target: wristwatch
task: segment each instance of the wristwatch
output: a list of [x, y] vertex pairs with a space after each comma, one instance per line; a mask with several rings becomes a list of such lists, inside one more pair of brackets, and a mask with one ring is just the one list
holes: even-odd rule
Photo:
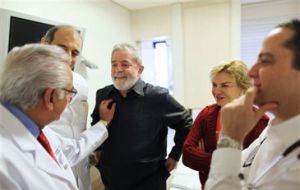
[[239, 143], [239, 142], [232, 138], [228, 136], [221, 133], [219, 141], [217, 145], [217, 148], [232, 148], [242, 150], [243, 148], [242, 144]]

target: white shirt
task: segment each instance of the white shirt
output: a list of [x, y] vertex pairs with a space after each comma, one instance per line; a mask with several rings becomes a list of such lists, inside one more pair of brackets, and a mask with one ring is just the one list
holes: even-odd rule
[[[298, 156], [300, 153], [300, 147], [298, 147], [285, 157], [278, 159], [281, 154], [291, 145], [300, 139], [300, 115], [299, 115], [278, 125], [274, 126], [269, 125], [256, 141], [255, 141], [245, 150], [241, 154], [240, 150], [229, 148], [221, 148], [214, 151], [212, 158], [210, 174], [205, 186], [205, 190], [241, 190], [252, 189], [275, 190], [300, 190], [300, 160]], [[239, 173], [243, 173], [244, 180], [240, 180]], [[251, 155], [256, 155], [251, 163]], [[258, 150], [256, 154], [254, 153], [257, 146]], [[247, 164], [251, 166], [245, 167], [242, 167]], [[265, 175], [260, 175], [266, 171]], [[271, 163], [275, 163], [273, 167]]]
[[[86, 80], [82, 76], [77, 73], [73, 72], [73, 86], [78, 92], [64, 111], [61, 116], [60, 119], [49, 124], [48, 126], [62, 138], [68, 138], [72, 139], [78, 137], [82, 132], [86, 130], [87, 126], [88, 104], [87, 100], [88, 96], [88, 85]], [[89, 161], [87, 157], [72, 168], [79, 188], [81, 190], [90, 190], [91, 188], [90, 176], [89, 167]]]
[[74, 138], [84, 131], [87, 127], [88, 104], [87, 100], [88, 96], [88, 86], [86, 81], [82, 76], [77, 73], [73, 72], [73, 85], [76, 90], [77, 90], [77, 94], [76, 95], [69, 104], [61, 115], [59, 120], [53, 122], [48, 125], [53, 130], [60, 135], [64, 137]]

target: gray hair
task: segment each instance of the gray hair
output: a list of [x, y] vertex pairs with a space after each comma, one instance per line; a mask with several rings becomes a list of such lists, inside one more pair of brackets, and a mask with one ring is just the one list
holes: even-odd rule
[[46, 89], [51, 88], [58, 89], [67, 87], [68, 77], [68, 69], [71, 61], [70, 58], [63, 49], [53, 45], [35, 44], [29, 44], [21, 47], [13, 48], [8, 55], [1, 69], [0, 80], [0, 102], [10, 103], [19, 107], [24, 110], [28, 108], [31, 108], [38, 104]]
[[113, 48], [111, 56], [117, 51], [122, 50], [124, 50], [128, 52], [136, 62], [140, 65], [142, 65], [142, 60], [137, 49], [132, 45], [127, 43], [122, 43], [120, 44], [116, 44]]

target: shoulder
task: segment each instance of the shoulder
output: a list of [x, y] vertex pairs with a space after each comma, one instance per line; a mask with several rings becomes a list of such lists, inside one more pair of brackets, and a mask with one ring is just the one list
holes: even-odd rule
[[146, 96], [150, 96], [151, 97], [156, 96], [154, 97], [161, 96], [168, 96], [169, 94], [169, 90], [163, 87], [157, 86], [155, 86], [149, 83], [145, 83], [143, 87], [143, 90]]
[[75, 88], [79, 85], [82, 86], [88, 86], [87, 81], [86, 79], [81, 76], [81, 75], [75, 72], [73, 72], [73, 84]]
[[106, 86], [102, 88], [97, 90], [96, 94], [97, 96], [102, 94], [106, 94], [110, 92], [112, 89], [113, 91], [113, 85], [110, 85]]
[[212, 104], [205, 107], [205, 108], [201, 110], [202, 111], [198, 114], [201, 115], [206, 116], [211, 114], [219, 112], [220, 108], [217, 104]]

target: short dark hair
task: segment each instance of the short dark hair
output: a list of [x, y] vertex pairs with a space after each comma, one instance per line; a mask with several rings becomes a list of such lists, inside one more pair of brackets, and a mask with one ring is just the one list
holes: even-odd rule
[[291, 30], [294, 31], [294, 35], [291, 39], [287, 40], [284, 44], [285, 47], [292, 50], [294, 54], [293, 67], [298, 70], [300, 70], [300, 20], [298, 19], [293, 19], [289, 21], [280, 24], [275, 28], [286, 28]]
[[53, 27], [52, 27], [48, 30], [44, 36], [45, 39], [48, 44], [52, 43], [52, 42], [54, 39], [55, 34], [59, 29], [64, 28], [70, 28], [74, 30], [75, 31], [77, 31], [81, 39], [81, 37], [80, 33], [77, 29], [70, 25], [58, 25]]

